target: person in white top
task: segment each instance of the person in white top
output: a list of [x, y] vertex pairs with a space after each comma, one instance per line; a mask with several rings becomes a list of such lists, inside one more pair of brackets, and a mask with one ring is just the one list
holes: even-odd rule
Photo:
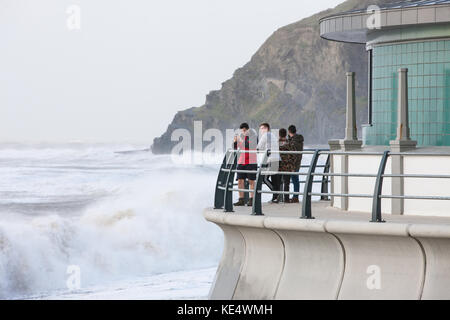
[[[267, 123], [262, 123], [259, 128], [260, 138], [257, 148], [258, 151], [265, 151], [270, 150], [269, 155], [267, 159], [267, 163], [263, 163], [264, 156], [264, 152], [258, 153], [258, 165], [263, 166], [263, 170], [269, 172], [263, 176], [264, 183], [268, 186], [271, 191], [280, 191], [280, 175], [273, 173], [278, 171], [280, 158], [279, 151], [278, 137], [270, 132], [270, 125]], [[279, 199], [278, 194], [273, 194], [271, 202], [274, 203], [278, 203]]]
[[[261, 124], [259, 129], [260, 137], [257, 148], [260, 151], [264, 151], [268, 150], [275, 151], [279, 151], [279, 146], [278, 137], [273, 134], [270, 130], [270, 125], [266, 123]], [[268, 162], [275, 162], [275, 163], [280, 161], [280, 157], [279, 153], [270, 153], [268, 160]], [[264, 157], [264, 153], [259, 153], [258, 159], [258, 163], [261, 164]]]

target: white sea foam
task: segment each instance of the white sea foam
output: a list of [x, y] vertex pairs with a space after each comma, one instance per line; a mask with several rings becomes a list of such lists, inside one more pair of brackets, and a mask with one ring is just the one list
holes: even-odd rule
[[121, 281], [117, 281], [104, 285], [92, 286], [71, 292], [57, 291], [47, 295], [30, 296], [29, 299], [62, 300], [78, 300], [82, 299], [97, 300], [122, 300], [131, 299], [135, 300], [184, 299], [192, 300], [197, 299], [207, 299], [216, 269], [217, 268], [210, 268], [197, 270], [173, 272], [134, 279], [129, 279]]
[[212, 204], [217, 165], [204, 166], [173, 163], [170, 156], [155, 156], [148, 152], [132, 154], [115, 154], [116, 150], [127, 150], [136, 146], [42, 146], [38, 147], [2, 145], [0, 152], [0, 298], [14, 298], [66, 290], [67, 270], [68, 265], [78, 265], [81, 269], [81, 284], [83, 288], [163, 273], [213, 267], [217, 264], [222, 248], [222, 235], [217, 227], [203, 220], [202, 209]]

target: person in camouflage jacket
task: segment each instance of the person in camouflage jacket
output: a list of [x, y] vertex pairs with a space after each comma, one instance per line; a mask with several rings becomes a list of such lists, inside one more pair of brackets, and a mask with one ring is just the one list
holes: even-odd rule
[[[281, 160], [279, 166], [279, 171], [284, 172], [293, 172], [295, 169], [296, 160], [296, 156], [291, 154], [280, 154]], [[279, 129], [279, 151], [293, 151], [292, 146], [287, 138], [287, 133], [286, 129]], [[289, 175], [281, 175], [281, 181], [284, 187], [279, 189], [285, 191], [289, 191], [290, 186], [290, 182], [291, 176]], [[288, 194], [284, 194], [284, 202], [288, 203], [290, 202]]]
[[[289, 137], [288, 139], [291, 150], [296, 151], [303, 151], [304, 138], [301, 134], [297, 134], [297, 130], [295, 126], [291, 125], [288, 129], [288, 133]], [[294, 164], [293, 172], [298, 172], [301, 166], [302, 154], [293, 155], [295, 159]], [[294, 188], [294, 192], [299, 192], [299, 186], [300, 188], [299, 179], [299, 175], [292, 175], [291, 177]], [[299, 203], [298, 195], [294, 195], [291, 202], [295, 203]]]

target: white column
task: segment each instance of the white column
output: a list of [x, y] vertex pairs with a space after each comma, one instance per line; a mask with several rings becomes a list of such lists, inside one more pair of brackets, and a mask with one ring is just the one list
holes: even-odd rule
[[345, 151], [353, 150], [361, 148], [362, 142], [358, 140], [357, 136], [356, 117], [355, 76], [355, 72], [346, 72], [347, 86], [346, 112], [346, 121], [345, 136], [344, 140], [340, 140], [341, 149]]
[[[404, 174], [403, 156], [399, 155], [394, 155], [390, 157], [391, 159], [391, 174]], [[392, 195], [404, 195], [404, 178], [398, 177], [394, 177], [396, 178], [391, 178], [391, 187]], [[395, 215], [402, 215], [404, 212], [404, 199], [391, 199], [391, 213]]]
[[347, 82], [346, 115], [346, 120], [345, 139], [343, 140], [357, 140], [356, 116], [355, 99], [355, 72], [346, 72]]
[[397, 115], [397, 135], [396, 139], [390, 142], [392, 152], [401, 152], [409, 150], [416, 148], [417, 142], [411, 139], [410, 134], [408, 112], [408, 85], [407, 78], [408, 68], [400, 68], [398, 71], [398, 92]]

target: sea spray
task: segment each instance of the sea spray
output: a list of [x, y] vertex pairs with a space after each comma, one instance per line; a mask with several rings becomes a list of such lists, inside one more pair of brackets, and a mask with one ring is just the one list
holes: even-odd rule
[[0, 173], [3, 177], [0, 186], [0, 298], [20, 297], [58, 290], [66, 290], [67, 266], [75, 265], [80, 267], [82, 287], [174, 271], [216, 266], [222, 250], [222, 235], [217, 227], [203, 220], [202, 209], [212, 204], [217, 165], [194, 165], [173, 163], [170, 156], [155, 156], [148, 152], [136, 154], [115, 154], [114, 150], [120, 150], [121, 146], [82, 146], [41, 147], [37, 148], [9, 146], [0, 149]]

